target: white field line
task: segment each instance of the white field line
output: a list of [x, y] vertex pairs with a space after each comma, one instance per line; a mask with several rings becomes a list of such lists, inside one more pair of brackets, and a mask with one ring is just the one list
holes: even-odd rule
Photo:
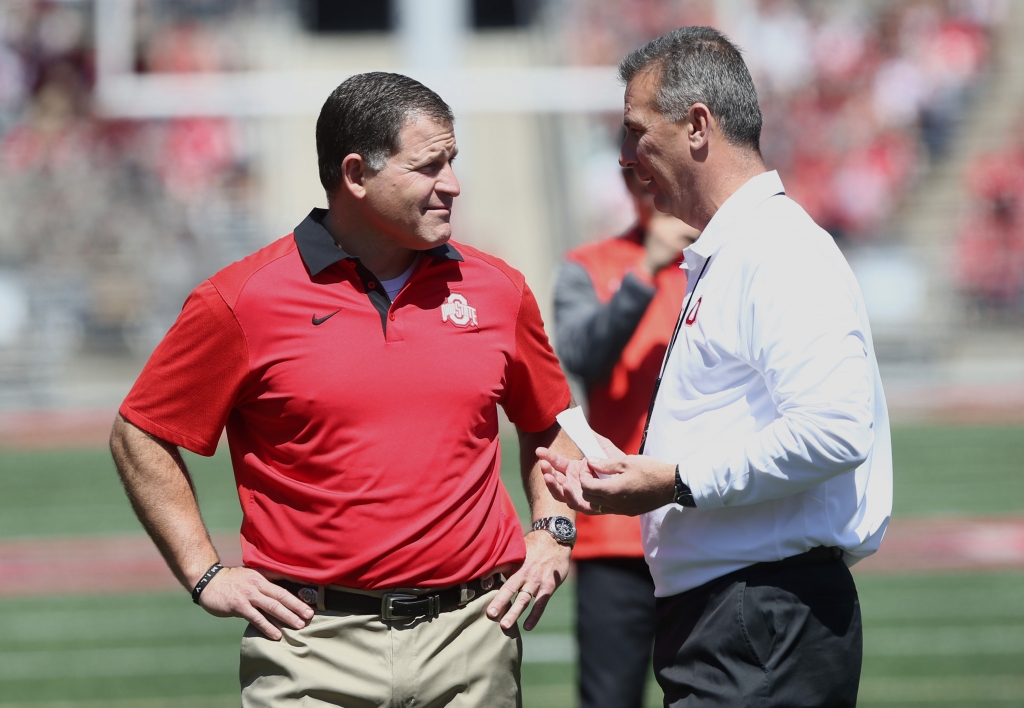
[[[0, 540], [0, 596], [34, 597], [70, 593], [109, 593], [180, 589], [151, 541], [143, 535], [126, 535]], [[926, 517], [894, 519], [878, 553], [854, 565], [854, 573], [904, 574], [910, 572], [963, 571], [1024, 567], [1024, 516], [1001, 517]], [[239, 541], [236, 534], [215, 535], [214, 541], [227, 565], [240, 563]]]
[[[51, 679], [56, 671], [64, 678], [83, 678], [176, 675], [209, 675], [230, 674], [237, 671], [239, 647], [237, 641], [226, 642], [222, 640], [214, 643], [207, 641], [185, 645], [145, 647], [90, 648], [54, 650], [23, 650], [0, 653], [0, 681]], [[575, 639], [567, 634], [548, 634], [536, 635], [524, 634], [524, 663], [572, 663], [575, 659]]]
[[858, 698], [860, 703], [897, 703], [948, 704], [956, 705], [989, 702], [1024, 704], [1024, 675], [996, 675], [992, 676], [932, 676], [908, 678], [875, 678], [862, 680]]
[[[202, 674], [207, 675], [231, 673], [237, 670], [238, 648], [234, 641], [220, 641], [183, 645], [148, 647], [95, 648], [62, 650], [35, 650], [0, 653], [0, 681], [46, 679], [52, 676], [56, 666], [63, 677], [80, 678]], [[865, 656], [925, 656], [1024, 655], [1024, 624], [1004, 625], [958, 627], [870, 628], [865, 632]], [[523, 634], [525, 664], [572, 664], [576, 654], [575, 638], [567, 633]]]
[[215, 618], [195, 609], [185, 591], [181, 590], [180, 605], [186, 609], [186, 616], [175, 610], [163, 610], [150, 607], [102, 608], [91, 608], [86, 611], [79, 608], [27, 609], [17, 613], [4, 613], [2, 621], [2, 635], [5, 642], [27, 645], [51, 642], [57, 643], [92, 642], [124, 643], [154, 641], [173, 643], [177, 640], [215, 643], [239, 639], [245, 628], [245, 620]]
[[101, 700], [70, 700], [39, 702], [0, 702], [0, 708], [237, 708], [239, 701], [237, 693], [231, 695], [219, 696], [187, 696], [171, 698], [144, 698]]
[[50, 680], [57, 675], [63, 679], [74, 678], [116, 677], [171, 675], [220, 675], [238, 672], [238, 645], [212, 645], [203, 643], [184, 646], [96, 648], [66, 650], [33, 650], [0, 653], [0, 680]]
[[864, 650], [866, 656], [917, 656], [1022, 655], [1022, 665], [1024, 665], [1024, 623], [1006, 623], [997, 625], [945, 626], [902, 628], [890, 627], [865, 629]]
[[531, 633], [523, 632], [523, 662], [539, 664], [566, 663], [574, 663], [577, 655], [577, 649], [575, 636], [565, 633]]
[[[991, 676], [961, 676], [898, 678], [867, 678], [861, 681], [859, 696], [861, 704], [911, 703], [956, 705], [966, 703], [1024, 703], [1024, 677], [1015, 675], [995, 675]], [[239, 702], [236, 694], [225, 696], [182, 697], [170, 699], [131, 699], [92, 701], [18, 702], [16, 703], [0, 702], [0, 708], [234, 708]]]

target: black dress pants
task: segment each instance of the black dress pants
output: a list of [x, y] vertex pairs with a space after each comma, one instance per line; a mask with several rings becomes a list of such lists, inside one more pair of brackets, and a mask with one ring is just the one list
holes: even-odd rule
[[577, 637], [579, 649], [579, 687], [581, 708], [641, 708], [650, 665], [655, 629], [655, 609], [654, 586], [646, 561], [642, 558], [611, 558], [577, 561]]
[[797, 565], [759, 564], [729, 574], [688, 592], [657, 600], [657, 633], [654, 656], [655, 675], [665, 694], [666, 708], [843, 708], [856, 706], [862, 659], [862, 631], [859, 601], [851, 573], [841, 558]]

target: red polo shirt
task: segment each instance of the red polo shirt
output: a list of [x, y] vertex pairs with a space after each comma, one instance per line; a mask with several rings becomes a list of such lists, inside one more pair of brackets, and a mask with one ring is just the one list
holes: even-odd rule
[[292, 234], [219, 272], [192, 292], [175, 324], [157, 348], [120, 410], [124, 417], [144, 431], [203, 455], [212, 455], [225, 425], [244, 518], [241, 533], [244, 564], [312, 582], [368, 589], [449, 586], [481, 576], [498, 565], [526, 558], [520, 523], [499, 479], [498, 403], [519, 429], [533, 433], [550, 427], [569, 401], [569, 390], [545, 334], [536, 302], [522, 275], [499, 260], [466, 246], [449, 244], [427, 251], [393, 304], [374, 275], [338, 247], [322, 225], [325, 210], [315, 210]]

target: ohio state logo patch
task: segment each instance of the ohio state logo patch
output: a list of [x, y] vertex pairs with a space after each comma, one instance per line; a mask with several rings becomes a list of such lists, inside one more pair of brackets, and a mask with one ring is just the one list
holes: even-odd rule
[[477, 311], [475, 307], [469, 305], [465, 297], [458, 293], [452, 293], [442, 305], [441, 308], [443, 322], [450, 322], [459, 327], [478, 326]]
[[686, 326], [690, 327], [695, 323], [702, 300], [701, 296], [693, 307], [690, 312], [685, 318], [684, 322]]

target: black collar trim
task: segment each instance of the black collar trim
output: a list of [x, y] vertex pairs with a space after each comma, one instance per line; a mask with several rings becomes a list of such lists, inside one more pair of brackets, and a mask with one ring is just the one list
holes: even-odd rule
[[[294, 230], [294, 238], [301, 257], [310, 274], [314, 276], [341, 260], [355, 257], [348, 254], [338, 246], [323, 224], [328, 213], [326, 209], [314, 208], [306, 218]], [[465, 258], [451, 245], [446, 243], [439, 246], [425, 250], [424, 253], [435, 258], [463, 262]]]
[[425, 250], [424, 253], [435, 258], [460, 262], [464, 262], [464, 258], [456, 248], [449, 243], [445, 243], [440, 246]]

